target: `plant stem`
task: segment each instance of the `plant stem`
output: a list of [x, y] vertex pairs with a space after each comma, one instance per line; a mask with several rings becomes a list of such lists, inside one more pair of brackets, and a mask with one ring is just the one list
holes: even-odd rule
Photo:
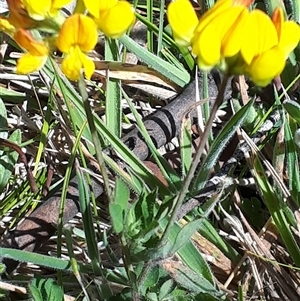
[[84, 105], [85, 110], [87, 117], [88, 123], [90, 130], [95, 150], [95, 155], [97, 160], [99, 164], [100, 171], [103, 178], [103, 183], [106, 195], [110, 203], [112, 202], [108, 176], [106, 171], [106, 167], [104, 159], [102, 152], [102, 148], [98, 134], [96, 128], [93, 115], [88, 98], [88, 93], [87, 95], [85, 83], [83, 78], [82, 75], [78, 83], [80, 94], [81, 94]]
[[182, 205], [184, 201], [190, 185], [194, 176], [194, 174], [198, 166], [206, 144], [207, 143], [214, 119], [218, 109], [222, 103], [224, 94], [229, 77], [225, 74], [222, 80], [220, 88], [216, 99], [211, 111], [211, 113], [205, 128], [202, 138], [198, 147], [192, 164], [186, 177], [184, 181], [183, 186], [176, 199], [176, 204], [173, 210], [171, 217], [159, 243], [159, 247], [161, 247], [167, 242], [171, 229], [177, 218], [178, 212]]

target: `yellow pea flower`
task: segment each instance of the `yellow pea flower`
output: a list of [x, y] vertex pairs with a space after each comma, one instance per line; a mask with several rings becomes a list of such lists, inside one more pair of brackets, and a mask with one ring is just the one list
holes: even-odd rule
[[118, 1], [118, 3], [109, 9], [100, 11], [100, 15], [99, 19], [95, 19], [96, 24], [97, 24], [99, 29], [103, 32], [105, 36], [112, 38], [118, 38], [122, 36], [126, 32], [130, 26], [132, 26], [135, 20], [134, 10], [133, 9], [129, 2], [125, 1]]
[[29, 32], [23, 29], [18, 29], [15, 33], [13, 37], [14, 39], [21, 47], [27, 51], [17, 62], [17, 73], [22, 74], [28, 74], [35, 71], [39, 70], [45, 63], [47, 59], [49, 53], [49, 49], [46, 44], [42, 41], [36, 41]]
[[62, 71], [69, 79], [73, 80], [77, 80], [80, 78], [81, 70], [83, 69], [87, 78], [90, 79], [94, 71], [95, 67], [94, 63], [85, 53], [93, 49], [97, 42], [98, 38], [97, 27], [94, 21], [90, 17], [80, 14], [75, 14], [66, 19], [66, 20], [62, 26], [57, 41], [57, 46], [59, 50], [66, 54], [64, 59], [62, 63]]
[[280, 75], [284, 68], [286, 59], [284, 53], [280, 47], [276, 46], [258, 56], [254, 58], [250, 65], [245, 68], [245, 72], [252, 80], [256, 84], [262, 87], [267, 86], [276, 76]]
[[176, 0], [171, 2], [168, 6], [167, 11], [168, 20], [171, 27], [174, 39], [177, 44], [183, 46], [190, 46], [191, 42], [194, 35], [194, 31], [198, 24], [198, 18], [194, 9], [192, 5], [189, 0]]
[[[215, 66], [218, 66], [222, 69], [227, 69], [226, 63], [225, 61], [227, 57], [233, 57], [240, 51], [241, 45], [240, 33], [245, 17], [248, 13], [247, 9], [242, 6], [235, 6], [222, 12], [212, 19], [208, 25], [204, 27], [201, 26], [201, 30], [198, 32], [199, 25], [197, 29], [196, 29], [194, 38], [192, 42], [192, 51], [197, 57], [197, 61], [200, 68], [208, 70]], [[200, 20], [200, 26], [201, 24], [201, 18]]]
[[229, 10], [234, 7], [243, 7], [245, 8], [249, 6], [255, 0], [218, 0], [215, 5], [210, 9], [200, 18], [199, 23], [196, 29], [196, 32], [201, 32], [204, 28], [210, 24], [212, 20], [218, 19], [221, 14]]
[[278, 44], [278, 37], [276, 29], [270, 17], [261, 10], [255, 9], [249, 15], [247, 19], [243, 28], [244, 34], [241, 38], [242, 40], [241, 54], [246, 63], [250, 64], [253, 58], [263, 53]]
[[31, 18], [37, 21], [40, 21], [45, 19], [49, 17], [54, 17], [58, 15], [59, 10], [67, 4], [71, 2], [73, 0], [23, 0], [24, 5], [28, 13]]
[[278, 76], [283, 70], [285, 66], [285, 62], [291, 51], [296, 47], [299, 42], [300, 36], [300, 27], [295, 22], [289, 21], [284, 21], [283, 12], [281, 8], [276, 8], [273, 14], [272, 19], [261, 11], [255, 10], [251, 13], [246, 27], [244, 28], [246, 33], [254, 34], [258, 37], [252, 36], [247, 41], [246, 37], [243, 42], [243, 46], [241, 53], [246, 63], [245, 72], [257, 85], [264, 86], [268, 85], [274, 77]]
[[175, 41], [182, 45], [191, 45], [193, 54], [197, 57], [197, 62], [200, 68], [208, 70], [214, 67], [216, 67], [230, 74], [246, 74], [257, 84], [261, 86], [266, 86], [272, 79], [280, 74], [284, 68], [286, 59], [299, 42], [300, 36], [300, 26], [291, 21], [284, 21], [283, 11], [279, 8], [275, 9], [272, 19], [261, 10], [255, 9], [250, 12], [247, 8], [254, 0], [220, 0], [196, 22], [196, 17], [191, 5], [188, 0], [174, 0], [169, 6], [167, 11], [169, 20]]
[[199, 23], [195, 30], [192, 42], [192, 51], [197, 57], [197, 62], [200, 68], [208, 70], [215, 66], [217, 66], [222, 69], [227, 70], [228, 66], [226, 62], [226, 58], [234, 56], [238, 54], [241, 48], [241, 40], [242, 28], [249, 13], [247, 8], [254, 0], [220, 0], [199, 19]]
[[240, 26], [244, 21], [244, 17], [248, 12], [247, 8], [254, 0], [220, 0], [198, 20], [197, 16], [189, 0], [174, 0], [168, 7], [167, 12], [169, 22], [173, 32], [174, 39], [178, 44], [187, 46], [191, 44], [193, 54], [197, 55], [197, 61], [200, 68], [205, 69], [210, 69], [216, 65], [226, 70], [225, 58], [234, 56], [239, 52], [241, 44], [239, 35], [241, 31]]
[[93, 17], [98, 27], [107, 37], [114, 38], [118, 38], [123, 35], [130, 26], [134, 23], [135, 19], [134, 11], [132, 7], [129, 2], [121, 0], [97, 0], [99, 1], [91, 0], [83, 0], [85, 5], [87, 9]]

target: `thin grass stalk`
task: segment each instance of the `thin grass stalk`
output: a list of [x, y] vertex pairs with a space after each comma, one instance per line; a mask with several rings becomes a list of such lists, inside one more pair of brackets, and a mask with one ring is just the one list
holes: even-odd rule
[[163, 31], [163, 26], [165, 13], [164, 9], [165, 5], [165, 0], [161, 0], [160, 3], [160, 7], [159, 24], [159, 30], [158, 39], [157, 52], [157, 56], [160, 56], [160, 53], [162, 49]]
[[[152, 30], [147, 30], [147, 41], [148, 51], [151, 51], [149, 52], [154, 53], [154, 38]], [[148, 22], [152, 23], [153, 25], [153, 0], [147, 0], [147, 16]]]
[[93, 115], [88, 98], [88, 95], [86, 89], [85, 83], [83, 78], [82, 75], [78, 83], [80, 93], [84, 104], [84, 108], [86, 113], [89, 126], [96, 154], [96, 158], [99, 164], [100, 171], [103, 178], [103, 184], [105, 193], [109, 201], [109, 203], [112, 203], [111, 190], [109, 186], [109, 181], [106, 169], [104, 158], [102, 152], [102, 148], [98, 134], [96, 128]]

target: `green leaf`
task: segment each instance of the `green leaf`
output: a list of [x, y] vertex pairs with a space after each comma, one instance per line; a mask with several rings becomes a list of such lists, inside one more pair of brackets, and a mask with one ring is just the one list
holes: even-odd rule
[[40, 290], [35, 286], [31, 284], [29, 286], [29, 290], [34, 300], [35, 301], [44, 301]]
[[[108, 75], [106, 86], [106, 104], [105, 108], [106, 114], [105, 113], [106, 118], [106, 122], [108, 127], [117, 137], [121, 137], [121, 118], [122, 114], [121, 97], [120, 84], [120, 80], [112, 79]], [[105, 61], [118, 61], [118, 47], [117, 40], [105, 38]]]
[[109, 211], [113, 227], [116, 233], [119, 234], [123, 229], [125, 212], [127, 208], [129, 197], [129, 190], [127, 186], [119, 179], [117, 179], [116, 182], [116, 187], [114, 193], [114, 202], [110, 204], [109, 205]]
[[201, 274], [196, 273], [196, 272], [189, 268], [185, 266], [177, 264], [174, 264], [172, 268], [172, 276], [175, 281], [188, 290], [197, 294], [202, 293], [207, 293], [213, 296], [214, 297], [220, 297], [225, 293], [223, 293], [216, 289], [216, 287], [210, 282]]
[[3, 87], [0, 86], [0, 91], [1, 99], [6, 102], [17, 104], [22, 104], [25, 102], [23, 101], [28, 101], [28, 103], [30, 106], [30, 108], [38, 109], [38, 107], [37, 103], [34, 98], [33, 98], [27, 93], [23, 93], [15, 91], [10, 88], [10, 89]]
[[121, 209], [125, 211], [127, 208], [130, 192], [127, 186], [119, 179], [116, 180], [115, 189], [115, 198], [114, 200], [116, 204], [120, 205]]
[[201, 222], [201, 219], [197, 219], [195, 220], [190, 222], [183, 226], [177, 235], [174, 243], [172, 248], [170, 252], [173, 254], [179, 250], [182, 246], [186, 244], [186, 243], [200, 226]]
[[167, 297], [167, 295], [171, 292], [174, 282], [172, 279], [170, 279], [168, 280], [162, 284], [162, 285], [159, 292], [159, 300], [163, 299], [163, 298]]
[[290, 100], [285, 100], [283, 103], [283, 105], [285, 109], [291, 117], [297, 121], [300, 125], [300, 106], [296, 101]]
[[62, 288], [59, 286], [57, 284], [53, 279], [46, 279], [38, 277], [37, 277], [35, 278], [34, 278], [29, 286], [30, 293], [31, 293], [34, 300], [37, 301], [45, 301], [43, 300], [52, 301], [60, 301], [64, 300], [64, 296]]
[[180, 152], [181, 156], [182, 174], [182, 178], [183, 178], [187, 175], [188, 171], [189, 170], [192, 163], [192, 143], [191, 126], [191, 122], [190, 118], [185, 118], [182, 122], [181, 130], [180, 135]]
[[146, 296], [147, 296], [147, 300], [152, 301], [158, 301], [158, 298], [156, 293], [152, 292], [148, 292]]
[[[198, 275], [203, 275], [203, 277], [209, 281], [214, 284], [214, 278], [210, 269], [207, 263], [204, 259], [199, 251], [189, 239], [186, 242], [177, 252], [183, 262], [189, 267], [195, 271], [195, 273], [200, 274]], [[179, 224], [175, 223], [172, 228], [169, 236], [169, 240], [172, 245], [174, 244], [178, 236], [178, 234], [182, 228]], [[161, 223], [166, 224], [167, 220], [166, 222], [165, 220]]]
[[123, 230], [123, 214], [124, 210], [123, 209], [119, 204], [113, 203], [111, 204], [109, 204], [109, 211], [113, 227], [115, 232], [118, 234]]
[[289, 181], [289, 189], [292, 196], [299, 206], [299, 199], [300, 199], [299, 195], [300, 189], [299, 166], [299, 162], [293, 133], [292, 132], [291, 128], [296, 128], [297, 126], [294, 121], [293, 119], [287, 119], [284, 123], [285, 146], [286, 148], [286, 158], [287, 173]]
[[141, 287], [139, 289], [144, 296], [145, 294], [149, 288], [153, 287], [154, 285], [158, 283], [159, 279], [159, 267], [157, 266], [153, 266], [150, 270], [146, 277], [142, 283]]
[[93, 224], [93, 215], [91, 211], [90, 202], [90, 192], [88, 187], [84, 176], [78, 165], [76, 163], [75, 167], [78, 185], [79, 197], [80, 211], [82, 215], [84, 230], [86, 236], [86, 240], [88, 252], [89, 257], [90, 257], [94, 272], [97, 275], [101, 275], [100, 258], [95, 231]]

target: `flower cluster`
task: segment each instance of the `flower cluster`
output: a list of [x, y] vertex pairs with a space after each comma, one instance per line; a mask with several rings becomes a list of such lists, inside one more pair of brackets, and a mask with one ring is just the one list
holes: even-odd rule
[[173, 0], [168, 7], [167, 13], [169, 22], [172, 29], [175, 41], [180, 45], [191, 46], [193, 54], [197, 57], [197, 62], [200, 68], [206, 70], [216, 67], [230, 74], [246, 74], [257, 84], [261, 86], [266, 86], [275, 77], [279, 75], [284, 69], [286, 60], [290, 54], [299, 43], [300, 35], [300, 26], [296, 23], [292, 21], [285, 21], [282, 9], [278, 7], [275, 9], [271, 18], [261, 10], [257, 9], [249, 10], [249, 6], [255, 0], [220, 0], [209, 10], [198, 19], [198, 18], [189, 0]]
[[[66, 18], [61, 14], [61, 9], [72, 1], [70, 0], [7, 0], [10, 15], [6, 18], [0, 18], [0, 31], [3, 31], [12, 37], [26, 53], [18, 60], [17, 67], [17, 72], [21, 74], [27, 74], [40, 69], [44, 64], [49, 56], [57, 49], [61, 51], [64, 55], [62, 66], [62, 70], [67, 77], [72, 80], [78, 80], [83, 69], [87, 78], [91, 78], [95, 68], [93, 61], [87, 56], [87, 52], [91, 51], [97, 43], [99, 30], [106, 36], [110, 38], [118, 38], [123, 35], [134, 22], [135, 18], [134, 10], [128, 2], [124, 0], [77, 0], [75, 11], [72, 15]], [[35, 36], [31, 30], [38, 29], [47, 32], [47, 37]]]

